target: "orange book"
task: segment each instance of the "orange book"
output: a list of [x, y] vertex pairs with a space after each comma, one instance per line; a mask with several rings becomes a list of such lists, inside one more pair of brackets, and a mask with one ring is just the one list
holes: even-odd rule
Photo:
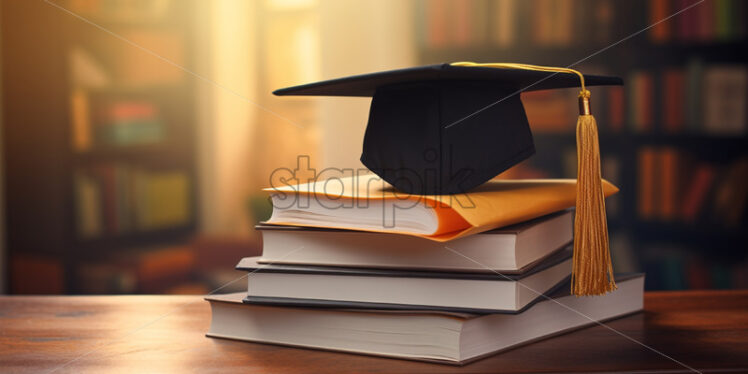
[[706, 200], [709, 191], [715, 178], [716, 174], [714, 167], [704, 163], [697, 168], [687, 192], [685, 193], [683, 201], [682, 213], [683, 219], [687, 222], [695, 222]]
[[659, 174], [661, 182], [660, 185], [659, 208], [659, 215], [661, 219], [668, 221], [675, 219], [678, 199], [678, 159], [677, 149], [671, 148], [666, 148], [660, 151], [660, 164], [661, 170]]
[[59, 294], [64, 292], [64, 268], [62, 262], [58, 259], [51, 256], [18, 254], [10, 257], [9, 265], [10, 280], [12, 285], [10, 291], [16, 294]]
[[70, 109], [71, 121], [71, 137], [72, 147], [74, 151], [81, 152], [87, 151], [92, 147], [93, 139], [91, 128], [91, 123], [89, 115], [90, 110], [88, 96], [82, 89], [77, 89], [72, 91], [70, 98], [71, 110]]
[[695, 9], [698, 13], [698, 26], [697, 35], [699, 40], [708, 41], [715, 39], [716, 31], [716, 20], [717, 16], [716, 11], [715, 1], [706, 1]]
[[650, 73], [642, 73], [639, 77], [638, 94], [639, 102], [637, 106], [638, 110], [638, 116], [637, 127], [643, 132], [648, 132], [652, 130], [653, 124], [653, 94], [654, 88], [652, 76]]
[[651, 40], [656, 43], [662, 43], [667, 42], [670, 38], [671, 31], [669, 22], [659, 22], [665, 19], [670, 15], [669, 0], [652, 0], [648, 3], [650, 4], [649, 20], [649, 24], [657, 24], [651, 28], [650, 33]]
[[195, 261], [196, 257], [193, 249], [189, 247], [175, 247], [156, 250], [146, 251], [137, 257], [136, 264], [138, 287], [141, 292], [160, 292], [166, 287], [178, 283], [187, 279], [190, 273], [195, 267]]
[[655, 186], [656, 174], [655, 163], [656, 153], [654, 149], [650, 148], [643, 148], [639, 151], [638, 160], [638, 188], [637, 205], [639, 216], [646, 220], [654, 218], [655, 214]]
[[609, 97], [609, 125], [611, 130], [615, 132], [619, 132], [623, 130], [624, 126], [624, 119], [625, 115], [624, 110], [625, 107], [624, 102], [624, 87], [608, 87]]
[[[393, 233], [417, 236], [437, 241], [446, 241], [529, 220], [575, 206], [576, 198], [576, 179], [492, 180], [467, 193], [454, 195], [410, 195], [398, 192], [376, 175], [367, 174], [356, 177], [336, 178], [306, 184], [290, 185], [265, 189], [273, 199], [273, 214], [266, 223], [296, 226], [331, 228]], [[603, 181], [603, 189], [606, 197], [616, 193], [619, 189], [607, 181]]]
[[474, 4], [469, 1], [471, 0], [454, 0], [450, 3], [453, 7], [450, 17], [452, 24], [451, 36], [455, 46], [464, 47], [469, 45], [472, 41], [471, 29], [473, 22], [471, 15], [472, 7]]
[[672, 133], [676, 133], [681, 132], [684, 124], [684, 118], [685, 84], [683, 71], [678, 69], [672, 69], [665, 72], [663, 79], [664, 90], [663, 101], [664, 127], [667, 132]]
[[427, 38], [429, 47], [436, 48], [443, 47], [448, 44], [448, 15], [447, 10], [448, 2], [445, 0], [434, 0], [427, 3], [427, 24], [428, 36]]

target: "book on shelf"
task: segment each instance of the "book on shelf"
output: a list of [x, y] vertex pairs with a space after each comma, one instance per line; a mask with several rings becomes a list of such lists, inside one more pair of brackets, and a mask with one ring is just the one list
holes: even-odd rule
[[699, 7], [698, 12], [697, 19], [698, 28], [696, 31], [698, 40], [716, 40], [716, 16], [715, 1], [706, 1]]
[[422, 4], [424, 4], [427, 21], [425, 24], [427, 29], [425, 41], [430, 46], [436, 48], [448, 45], [448, 38], [449, 38], [447, 25], [449, 14], [447, 7], [449, 3], [447, 0], [435, 0], [431, 1], [422, 1]]
[[[591, 39], [591, 41], [600, 44], [608, 43], [612, 40], [613, 32], [619, 20], [616, 18], [618, 13], [615, 7], [617, 3], [612, 0], [595, 0], [585, 5], [590, 7], [588, 14], [591, 14], [591, 17], [587, 19], [575, 20], [575, 22], [591, 24], [591, 27], [579, 28], [580, 32], [575, 38]], [[589, 30], [596, 30], [593, 34]]]
[[651, 147], [642, 147], [638, 152], [638, 170], [637, 182], [638, 186], [637, 191], [637, 211], [639, 216], [643, 219], [651, 219], [655, 217], [655, 205], [657, 201], [657, 168], [656, 166], [657, 154], [655, 149]]
[[618, 290], [602, 296], [581, 298], [568, 295], [568, 283], [547, 298], [541, 300], [520, 314], [473, 314], [410, 310], [406, 311], [385, 311], [354, 309], [277, 307], [242, 303], [244, 293], [210, 296], [205, 299], [210, 302], [212, 313], [211, 326], [207, 336], [214, 337], [365, 354], [452, 364], [462, 364], [524, 344], [626, 315], [642, 310], [644, 275], [618, 275]]
[[95, 147], [120, 146], [130, 146], [144, 144], [154, 144], [164, 141], [167, 135], [166, 124], [159, 111], [158, 105], [153, 101], [141, 99], [136, 100], [123, 98], [108, 98], [104, 95], [88, 92], [82, 89], [76, 89], [71, 92], [70, 104], [71, 108], [71, 132], [72, 150], [79, 152], [86, 152]]
[[[661, 73], [652, 71], [638, 70], [630, 74], [625, 97], [626, 116], [630, 129], [634, 132], [647, 133], [658, 131], [666, 134], [699, 133], [723, 136], [745, 136], [747, 121], [745, 103], [748, 90], [748, 70], [744, 66], [723, 64], [706, 64], [695, 58], [682, 67], [667, 67]], [[617, 131], [621, 115], [620, 109], [623, 105], [623, 99], [618, 91], [622, 88], [612, 88], [609, 92], [608, 106], [611, 130]], [[655, 89], [655, 79], [658, 83], [659, 89]]]
[[[506, 48], [525, 42], [546, 46], [568, 46], [576, 43], [589, 42], [601, 43], [609, 41], [615, 14], [613, 3], [609, 0], [581, 3], [581, 0], [540, 0], [534, 1], [502, 0], [478, 0], [464, 2], [434, 1], [423, 1], [421, 7], [425, 20], [421, 31], [426, 37], [420, 39], [426, 48], [464, 47], [488, 45]], [[468, 19], [473, 27], [467, 28], [464, 36], [456, 37], [454, 33], [460, 34], [459, 25], [464, 24]], [[590, 28], [598, 31], [592, 36], [589, 32]], [[529, 20], [526, 22], [518, 22], [518, 20]], [[455, 13], [461, 17], [452, 17]], [[484, 27], [483, 23], [488, 23], [488, 27]]]
[[160, 115], [157, 105], [153, 101], [125, 99], [116, 99], [107, 102], [101, 103], [95, 120], [97, 141], [101, 144], [108, 144], [122, 146], [158, 143], [164, 140], [166, 134], [164, 122]]
[[659, 152], [659, 171], [657, 175], [659, 179], [660, 192], [658, 200], [658, 214], [661, 220], [675, 220], [678, 216], [677, 212], [680, 200], [680, 178], [679, 174], [680, 170], [678, 161], [679, 155], [678, 151], [674, 148], [670, 147], [663, 147]]
[[573, 234], [573, 215], [569, 210], [534, 220], [449, 241], [449, 249], [445, 248], [443, 243], [411, 236], [393, 234], [385, 235], [372, 232], [265, 225], [255, 227], [262, 233], [263, 245], [261, 263], [318, 265], [323, 266], [415, 269], [428, 270], [484, 272], [499, 271], [507, 273], [523, 271], [571, 242]]
[[649, 2], [650, 25], [665, 19], [670, 15], [688, 8], [673, 22], [661, 22], [650, 30], [650, 38], [654, 43], [683, 42], [720, 42], [732, 40], [739, 40], [745, 36], [745, 30], [740, 27], [744, 13], [744, 2], [740, 0], [722, 0], [706, 1], [695, 6], [694, 2], [687, 0], [656, 0]]
[[691, 183], [686, 188], [683, 199], [682, 212], [683, 219], [687, 222], [695, 222], [699, 216], [706, 202], [708, 194], [712, 187], [714, 179], [716, 176], [716, 171], [714, 167], [706, 163], [702, 163], [697, 165], [693, 175]]
[[698, 132], [703, 125], [702, 120], [702, 111], [703, 89], [702, 78], [704, 67], [704, 63], [698, 59], [692, 59], [687, 64], [685, 68], [686, 80], [686, 104], [685, 127], [690, 132]]
[[608, 88], [608, 105], [607, 107], [609, 120], [608, 125], [611, 132], [622, 132], [625, 126], [625, 101], [624, 99], [626, 90], [622, 87], [617, 86]]
[[96, 173], [102, 188], [102, 210], [104, 227], [106, 232], [113, 233], [120, 232], [123, 222], [119, 222], [118, 207], [118, 201], [117, 196], [119, 191], [116, 189], [119, 187], [116, 182], [116, 168], [103, 165], [100, 165], [93, 170]]
[[99, 236], [103, 232], [101, 203], [102, 199], [101, 194], [101, 190], [97, 181], [89, 175], [78, 172], [74, 178], [74, 185], [76, 208], [76, 223], [78, 235], [82, 238], [90, 238]]
[[745, 259], [729, 261], [720, 260], [707, 253], [692, 251], [686, 251], [674, 245], [655, 244], [643, 247], [641, 262], [641, 266], [647, 273], [647, 289], [652, 290], [714, 289], [734, 289], [745, 287], [746, 283], [744, 272], [748, 264]]
[[651, 0], [649, 3], [649, 24], [652, 25], [650, 35], [651, 40], [656, 43], [662, 43], [668, 41], [671, 35], [671, 24], [667, 22], [659, 22], [672, 14], [672, 10], [670, 8], [670, 0]]
[[[621, 167], [621, 163], [619, 157], [615, 155], [605, 156], [601, 161], [601, 170], [603, 178], [617, 185], [623, 181]], [[622, 209], [621, 204], [622, 204], [620, 195], [614, 195], [606, 199], [606, 204], [605, 202], [607, 216], [610, 218], [619, 216]]]
[[[637, 7], [627, 7], [610, 0], [587, 1], [583, 0], [539, 0], [529, 1], [507, 0], [477, 0], [471, 1], [421, 0], [415, 11], [421, 18], [417, 24], [418, 42], [422, 47], [436, 49], [478, 46], [494, 46], [505, 49], [525, 42], [546, 47], [565, 47], [577, 44], [593, 43], [602, 44], [611, 42], [614, 29], [629, 25], [654, 25], [648, 32], [650, 41], [656, 45], [681, 42], [720, 42], [740, 40], [746, 35], [742, 18], [745, 13], [745, 3], [740, 0], [713, 0], [695, 6], [692, 0], [654, 0], [647, 3], [644, 13]], [[687, 8], [673, 22], [664, 22], [669, 16]]]
[[629, 83], [629, 94], [627, 98], [628, 106], [628, 114], [630, 128], [634, 132], [647, 132], [652, 130], [654, 125], [653, 116], [653, 95], [654, 87], [652, 75], [646, 71], [636, 71], [630, 74]]
[[82, 168], [76, 172], [74, 180], [74, 192], [77, 232], [80, 239], [91, 239], [108, 234], [118, 234], [136, 231], [146, 231], [186, 225], [192, 218], [190, 179], [184, 170], [145, 170], [121, 164], [103, 164], [92, 167]]
[[[620, 130], [623, 118], [632, 131], [645, 133], [656, 131], [672, 134], [688, 132], [741, 136], [745, 134], [746, 70], [741, 66], [712, 66], [696, 59], [692, 59], [683, 66], [666, 66], [662, 72], [659, 68], [635, 70], [628, 79], [625, 95], [613, 88], [610, 92], [606, 110], [610, 119], [608, 125], [613, 132]], [[717, 43], [744, 38], [739, 19], [746, 5], [739, 1], [717, 0], [690, 9], [679, 17], [679, 23], [662, 22], [651, 29], [652, 41], [658, 44], [681, 41], [705, 43]], [[502, 30], [499, 36], [493, 35], [486, 39], [505, 46], [510, 35], [513, 39], [527, 38], [539, 44], [549, 46], [557, 45], [566, 46], [584, 38], [575, 34], [571, 42], [564, 42], [568, 27], [560, 26], [567, 23], [562, 9], [574, 9], [556, 2], [547, 5], [542, 1], [518, 5], [512, 1], [489, 2], [488, 9], [500, 19], [508, 18], [514, 20], [508, 13], [533, 13], [529, 28], [526, 32], [512, 22], [493, 22], [490, 33]], [[529, 96], [526, 105], [528, 116], [539, 116], [533, 123], [553, 131], [571, 130], [568, 126], [575, 121], [562, 120], [572, 111], [537, 92], [538, 99]], [[693, 5], [688, 2], [659, 0], [650, 2], [649, 19], [658, 18], [670, 10], [674, 11]], [[585, 9], [574, 13], [572, 19], [586, 12], [594, 14], [589, 22], [605, 19], [607, 2], [596, 2], [592, 5], [576, 7]], [[422, 4], [423, 8], [442, 14], [445, 24], [449, 25], [450, 4]], [[436, 48], [464, 47], [463, 43], [451, 43], [450, 27], [433, 27], [445, 33], [445, 41]], [[469, 45], [481, 45], [476, 38], [471, 38]], [[482, 8], [474, 3], [470, 5], [476, 13]], [[540, 111], [532, 111], [533, 106], [544, 109]], [[508, 29], [521, 31], [506, 33]], [[470, 19], [481, 19], [476, 14]], [[575, 26], [584, 23], [574, 21]], [[603, 33], [596, 32], [595, 37]]]
[[706, 68], [703, 75], [704, 101], [703, 113], [704, 117], [704, 129], [706, 133], [718, 135], [744, 135], [746, 131], [746, 123], [748, 119], [746, 115], [746, 93], [748, 93], [748, 69], [744, 66], [732, 65], [713, 65]]
[[60, 256], [48, 254], [16, 254], [9, 259], [8, 266], [10, 286], [9, 289], [12, 294], [42, 294], [51, 295], [64, 293], [64, 288], [66, 273], [63, 261]]
[[744, 217], [746, 208], [748, 204], [748, 157], [744, 157], [736, 160], [725, 170], [724, 176], [714, 191], [714, 197], [710, 214], [713, 220], [720, 222], [726, 227], [733, 228], [738, 228]]
[[532, 19], [533, 31], [532, 36], [535, 43], [542, 46], [567, 46], [573, 43], [574, 19], [574, 8], [572, 0], [537, 0], [532, 2]]
[[404, 269], [376, 269], [333, 267], [301, 265], [259, 264], [259, 257], [249, 257], [241, 260], [235, 269], [249, 272], [247, 302], [261, 304], [279, 304], [297, 306], [335, 306], [380, 309], [430, 309], [469, 312], [519, 312], [537, 300], [541, 295], [557, 287], [571, 275], [571, 253], [570, 249], [558, 252], [520, 273], [507, 274], [494, 272], [473, 273], [437, 271], [416, 271]]
[[639, 269], [638, 252], [634, 249], [634, 245], [630, 233], [623, 231], [612, 231], [610, 234], [610, 246], [611, 256], [615, 273], [629, 273], [638, 271]]
[[83, 262], [76, 267], [77, 288], [80, 292], [90, 294], [156, 293], [160, 293], [190, 281], [196, 265], [196, 257], [194, 249], [188, 246], [166, 246], [162, 247], [148, 247], [127, 249], [120, 251], [106, 261], [90, 262]]
[[148, 230], [171, 227], [186, 224], [191, 218], [191, 191], [189, 179], [184, 171], [141, 172], [134, 181], [136, 198], [135, 223], [138, 228]]
[[683, 132], [686, 96], [685, 95], [685, 76], [682, 69], [670, 68], [663, 73], [663, 104], [662, 109], [663, 125], [665, 132], [673, 134]]
[[448, 4], [452, 6], [449, 16], [452, 26], [448, 33], [453, 39], [454, 44], [459, 45], [468, 45], [472, 43], [480, 44], [481, 38], [485, 36], [485, 30], [481, 30], [483, 35], [475, 33], [474, 27], [481, 28], [481, 24], [485, 24], [485, 17], [480, 17], [483, 13], [478, 13], [479, 7], [484, 5], [485, 1], [479, 1], [471, 2], [471, 0], [451, 0]]
[[[438, 241], [452, 240], [472, 234], [526, 221], [572, 207], [576, 200], [576, 181], [567, 179], [527, 180], [492, 180], [468, 193], [456, 195], [406, 195], [396, 194], [389, 185], [373, 173], [336, 179], [334, 184], [324, 181], [295, 185], [287, 185], [264, 189], [270, 194], [273, 201], [273, 213], [267, 223], [285, 225], [344, 229], [405, 234], [424, 237]], [[617, 192], [617, 187], [603, 180], [604, 195], [609, 196]]]
[[517, 19], [516, 14], [520, 0], [505, 0], [503, 1], [493, 1], [490, 3], [493, 22], [489, 22], [491, 29], [491, 36], [490, 41], [499, 48], [506, 48], [512, 45], [516, 37], [517, 32], [516, 27]]
[[84, 152], [90, 150], [94, 142], [93, 140], [89, 101], [86, 92], [81, 89], [76, 89], [71, 92], [70, 99], [71, 142], [72, 149], [77, 152]]
[[744, 218], [748, 190], [744, 181], [748, 179], [748, 159], [740, 156], [727, 164], [698, 160], [697, 155], [669, 146], [658, 147], [647, 146], [639, 149], [637, 154], [638, 162], [637, 187], [637, 216], [644, 220], [657, 220], [665, 222], [672, 222], [717, 224], [725, 228], [738, 227]]

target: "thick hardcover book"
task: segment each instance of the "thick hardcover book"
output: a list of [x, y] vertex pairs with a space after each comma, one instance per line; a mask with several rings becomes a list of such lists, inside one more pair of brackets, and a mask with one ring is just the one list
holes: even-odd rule
[[449, 271], [488, 272], [498, 271], [505, 273], [523, 272], [536, 263], [568, 245], [573, 238], [573, 217], [571, 211], [564, 211], [519, 224], [457, 239], [445, 244], [422, 238], [397, 234], [383, 235], [379, 233], [334, 229], [309, 228], [290, 226], [258, 225], [263, 237], [263, 252], [260, 263], [373, 268], [392, 268]]
[[479, 313], [518, 312], [548, 292], [553, 290], [570, 277], [572, 264], [572, 250], [568, 249], [557, 253], [522, 274], [446, 272], [349, 268], [293, 265], [260, 264], [257, 257], [243, 258], [236, 269], [250, 272], [246, 302], [257, 304], [349, 307], [381, 309], [413, 309]]
[[212, 309], [212, 321], [208, 336], [212, 337], [355, 353], [460, 365], [505, 350], [642, 310], [644, 275], [616, 275], [618, 289], [602, 296], [580, 297], [570, 296], [568, 283], [558, 292], [540, 301], [521, 314], [472, 314], [423, 311], [383, 311], [359, 309], [302, 308], [243, 304], [243, 293], [207, 297]]

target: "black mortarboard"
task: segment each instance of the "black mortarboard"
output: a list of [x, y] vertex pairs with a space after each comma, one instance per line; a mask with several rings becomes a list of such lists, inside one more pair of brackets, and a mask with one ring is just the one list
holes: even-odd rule
[[[360, 75], [324, 81], [276, 90], [275, 95], [350, 96], [373, 97], [363, 145], [361, 160], [364, 165], [399, 190], [407, 193], [436, 195], [462, 193], [480, 185], [535, 153], [534, 143], [519, 92], [580, 86], [580, 78], [574, 74], [513, 68], [500, 68], [481, 66], [460, 66], [456, 64], [439, 64]], [[584, 75], [586, 85], [621, 85], [621, 78]]]
[[400, 191], [413, 194], [452, 194], [464, 192], [480, 185], [533, 154], [535, 149], [528, 121], [519, 94], [524, 91], [576, 87], [581, 86], [579, 97], [580, 114], [576, 129], [578, 166], [572, 282], [572, 293], [576, 295], [597, 295], [616, 289], [608, 244], [607, 222], [600, 170], [600, 159], [596, 121], [590, 112], [590, 93], [584, 85], [622, 85], [620, 77], [586, 76], [573, 69], [509, 63], [478, 64], [467, 62], [401, 69], [330, 80], [277, 90], [276, 95], [343, 96], [373, 96], [363, 147], [361, 162]]

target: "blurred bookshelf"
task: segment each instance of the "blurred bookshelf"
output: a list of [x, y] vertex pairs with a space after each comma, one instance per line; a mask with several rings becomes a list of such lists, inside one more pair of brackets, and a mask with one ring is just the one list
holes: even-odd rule
[[[618, 271], [647, 271], [647, 289], [726, 288], [748, 288], [748, 261], [744, 248], [748, 242], [746, 216], [748, 185], [748, 138], [746, 134], [746, 108], [748, 88], [748, 47], [745, 21], [748, 17], [748, 3], [737, 0], [708, 0], [615, 45], [620, 40], [694, 4], [696, 0], [665, 0], [616, 2], [611, 0], [455, 0], [422, 0], [415, 3], [415, 28], [418, 62], [424, 64], [464, 61], [487, 62], [517, 62], [557, 66], [572, 65], [585, 73], [623, 76], [625, 87], [592, 87], [592, 101], [600, 132], [603, 177], [617, 184], [622, 192], [607, 200], [612, 254]], [[537, 155], [501, 175], [505, 178], [576, 177], [575, 125], [576, 121], [576, 89], [553, 92], [533, 92], [521, 94], [536, 142]]]
[[[3, 47], [16, 53], [3, 52], [6, 98], [5, 160], [7, 167], [8, 235], [10, 291], [16, 293], [160, 293], [189, 287], [195, 280], [196, 254], [189, 244], [197, 230], [197, 200], [194, 80], [174, 64], [190, 67], [194, 33], [191, 24], [195, 3], [166, 0], [141, 1], [111, 0], [60, 0], [58, 5], [112, 33], [101, 31], [95, 26], [41, 2], [6, 2], [2, 13], [4, 27], [18, 31], [3, 34]], [[47, 20], [44, 28], [34, 29], [35, 22], [22, 16]], [[31, 45], [44, 53], [26, 53], [23, 45]]]

